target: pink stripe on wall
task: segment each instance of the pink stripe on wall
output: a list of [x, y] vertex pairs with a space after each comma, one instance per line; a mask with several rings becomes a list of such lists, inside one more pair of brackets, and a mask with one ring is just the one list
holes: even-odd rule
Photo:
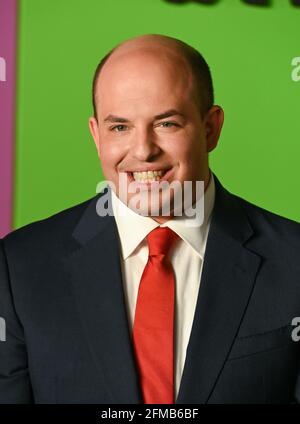
[[11, 230], [12, 220], [13, 182], [14, 133], [15, 135], [15, 62], [16, 38], [17, 0], [0, 0], [0, 237], [2, 237]]

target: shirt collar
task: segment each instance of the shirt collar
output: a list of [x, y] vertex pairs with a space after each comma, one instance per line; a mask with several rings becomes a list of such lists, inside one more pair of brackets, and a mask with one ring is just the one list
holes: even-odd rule
[[[128, 258], [145, 238], [149, 232], [160, 225], [160, 224], [150, 217], [140, 215], [125, 205], [117, 196], [112, 189], [112, 207], [116, 222], [120, 239], [121, 247], [121, 253], [124, 260]], [[175, 232], [203, 259], [211, 214], [214, 205], [215, 195], [215, 184], [213, 174], [210, 172], [210, 180], [207, 188], [204, 194], [204, 220], [196, 226], [190, 226], [188, 220], [192, 218], [185, 216], [175, 216], [160, 226], [163, 227], [167, 226]], [[196, 207], [202, 199], [200, 198], [193, 207]]]

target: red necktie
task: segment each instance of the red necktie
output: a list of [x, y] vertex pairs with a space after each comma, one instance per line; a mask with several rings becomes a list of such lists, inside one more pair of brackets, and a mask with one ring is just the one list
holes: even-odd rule
[[179, 236], [167, 227], [157, 227], [148, 234], [147, 238], [149, 249], [149, 257], [141, 278], [138, 292], [133, 329], [133, 343], [140, 379], [141, 387], [145, 404], [154, 403], [163, 403], [170, 404], [174, 403], [174, 367], [173, 362], [174, 340], [174, 309], [175, 287], [173, 267], [167, 255], [172, 244]]

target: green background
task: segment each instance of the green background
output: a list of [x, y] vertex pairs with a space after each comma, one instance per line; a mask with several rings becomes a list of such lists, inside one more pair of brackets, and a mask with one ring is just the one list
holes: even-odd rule
[[225, 109], [225, 122], [219, 145], [210, 158], [211, 167], [226, 188], [251, 202], [284, 216], [300, 221], [299, 177], [300, 83], [291, 79], [291, 60], [300, 54], [299, 34], [300, 10], [292, 6], [288, 0], [274, 0], [271, 7], [248, 6], [239, 0], [220, 0], [214, 7], [192, 3], [177, 5], [158, 0], [20, 0], [19, 11], [16, 148], [16, 163], [14, 213], [14, 228], [50, 215], [94, 196], [97, 183], [103, 179], [95, 147], [88, 129], [88, 118], [91, 113], [91, 84], [94, 70], [101, 57], [116, 44], [125, 39], [145, 33], [161, 33], [179, 38], [197, 48], [206, 58], [213, 74], [216, 102]]

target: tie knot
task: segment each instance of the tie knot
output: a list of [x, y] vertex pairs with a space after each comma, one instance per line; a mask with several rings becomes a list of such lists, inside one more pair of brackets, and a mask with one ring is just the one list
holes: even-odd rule
[[148, 234], [147, 238], [149, 249], [149, 256], [158, 255], [167, 255], [168, 252], [175, 240], [180, 237], [172, 230], [168, 227], [157, 227]]

